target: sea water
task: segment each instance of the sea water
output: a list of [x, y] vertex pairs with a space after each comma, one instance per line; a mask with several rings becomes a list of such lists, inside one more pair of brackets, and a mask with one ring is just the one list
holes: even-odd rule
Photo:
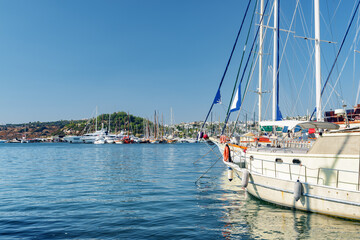
[[[216, 162], [221, 155], [217, 149], [211, 150], [207, 144], [167, 144], [93, 145], [56, 143], [40, 143], [36, 144], [0, 144], [0, 239], [7, 239], [339, 239], [343, 238], [355, 239], [360, 237], [360, 223], [317, 214], [291, 210], [266, 203], [248, 195], [239, 185], [239, 180], [228, 181], [225, 167], [221, 161]], [[215, 164], [196, 184], [195, 181], [213, 165]]]

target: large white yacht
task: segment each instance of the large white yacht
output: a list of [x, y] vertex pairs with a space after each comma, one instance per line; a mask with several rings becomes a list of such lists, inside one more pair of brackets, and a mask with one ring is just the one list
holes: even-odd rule
[[65, 136], [63, 139], [67, 142], [72, 143], [83, 143], [83, 137], [81, 136], [67, 135], [69, 136]]
[[[223, 161], [229, 168], [229, 179], [231, 179], [234, 172], [242, 181], [242, 186], [252, 195], [260, 199], [283, 206], [340, 217], [360, 220], [360, 161], [359, 157], [360, 149], [360, 128], [330, 131], [319, 136], [309, 149], [307, 142], [299, 142], [292, 140], [279, 141], [268, 147], [245, 147], [227, 142], [216, 142], [221, 152], [225, 152]], [[319, 127], [322, 123], [314, 123]]]
[[91, 144], [92, 144], [100, 137], [105, 137], [106, 135], [106, 131], [103, 127], [101, 130], [98, 130], [93, 133], [90, 133], [84, 134], [82, 138], [84, 143]]
[[[260, 137], [253, 141], [254, 145], [244, 146], [239, 143], [231, 143], [229, 138], [224, 135], [214, 141], [223, 155], [223, 161], [228, 168], [229, 181], [236, 177], [241, 178], [241, 185], [253, 196], [271, 203], [292, 208], [345, 218], [360, 220], [360, 127], [341, 129], [339, 125], [329, 122], [323, 122], [321, 98], [324, 89], [321, 82], [320, 45], [320, 27], [319, 0], [314, 0], [315, 44], [315, 66], [316, 120], [295, 124], [301, 128], [316, 131], [318, 137], [314, 141], [291, 138], [292, 132], [287, 130], [283, 133], [291, 135], [287, 138], [270, 138], [266, 144], [259, 144]], [[279, 112], [277, 88], [277, 79], [278, 71], [273, 71], [273, 112], [272, 117], [275, 135], [276, 126], [282, 125], [290, 128], [290, 124], [283, 121], [276, 122], [279, 118]], [[278, 69], [278, 54], [276, 45], [279, 28], [278, 21], [278, 1], [274, 0], [274, 64], [273, 69]], [[240, 107], [236, 103], [240, 102], [240, 98], [234, 98], [234, 111], [240, 111]], [[259, 126], [261, 121], [261, 95], [259, 93]], [[334, 110], [334, 114], [343, 114], [346, 112]], [[358, 1], [352, 19], [360, 5]], [[263, 3], [261, 0], [261, 12], [264, 16]], [[259, 92], [261, 93], [261, 85], [259, 82]], [[332, 65], [335, 66], [337, 57]], [[328, 79], [332, 76], [330, 71]], [[258, 27], [262, 29], [262, 23]], [[262, 46], [262, 42], [258, 45]]]

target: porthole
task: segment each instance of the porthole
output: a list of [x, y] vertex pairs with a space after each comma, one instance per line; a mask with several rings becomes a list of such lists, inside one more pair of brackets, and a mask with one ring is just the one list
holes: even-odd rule
[[275, 161], [277, 163], [283, 163], [283, 160], [279, 158], [276, 158]]
[[250, 161], [253, 161], [254, 159], [254, 157], [252, 156], [250, 156]]
[[293, 159], [292, 163], [293, 161], [293, 164], [301, 164], [301, 161], [298, 159]]

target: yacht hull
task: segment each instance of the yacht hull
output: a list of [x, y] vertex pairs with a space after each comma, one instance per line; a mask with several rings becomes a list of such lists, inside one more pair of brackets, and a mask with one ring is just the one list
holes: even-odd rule
[[[324, 214], [344, 218], [360, 220], [360, 193], [356, 191], [341, 190], [335, 188], [310, 184], [306, 183], [302, 183], [302, 189], [303, 191], [300, 199], [297, 202], [294, 197], [294, 189], [295, 181], [288, 181], [259, 175], [252, 173], [250, 177], [248, 185], [246, 189], [248, 193], [259, 199], [275, 204], [296, 209]], [[242, 171], [238, 171], [238, 176], [242, 177]]]
[[[249, 162], [249, 153], [256, 158], [255, 152], [249, 152], [245, 154], [240, 148], [231, 147], [232, 162], [223, 161], [224, 164], [231, 168], [235, 172], [234, 176], [239, 178], [243, 181], [244, 170], [249, 172], [248, 183], [246, 187], [247, 192], [257, 198], [277, 205], [305, 211], [314, 212], [349, 219], [360, 220], [360, 206], [359, 175], [350, 176], [350, 172], [344, 172], [349, 176], [345, 176], [338, 174], [331, 177], [336, 179], [336, 185], [334, 182], [324, 183], [321, 171], [315, 171], [311, 172], [309, 168], [305, 171], [303, 166], [291, 166], [274, 162], [270, 166], [263, 162], [256, 167], [255, 161]], [[295, 193], [295, 183], [299, 178], [302, 190], [300, 199], [296, 201], [294, 197]], [[217, 143], [220, 152], [223, 153], [225, 145]], [[351, 181], [356, 183], [350, 185], [348, 182], [346, 186], [343, 182]], [[345, 180], [339, 181], [339, 175]], [[290, 172], [286, 173], [286, 169], [292, 169]], [[272, 155], [269, 152], [268, 157]]]

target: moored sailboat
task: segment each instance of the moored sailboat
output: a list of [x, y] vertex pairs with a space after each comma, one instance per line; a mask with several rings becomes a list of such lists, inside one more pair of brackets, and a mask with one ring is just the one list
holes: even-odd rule
[[[269, 144], [264, 145], [254, 141], [246, 146], [241, 146], [240, 142], [234, 143], [230, 142], [230, 138], [223, 136], [219, 138], [211, 138], [223, 155], [223, 163], [229, 168], [229, 181], [234, 176], [241, 178], [241, 185], [246, 188], [247, 192], [256, 197], [265, 201], [283, 206], [345, 218], [360, 220], [360, 128], [339, 129], [339, 125], [322, 121], [321, 100], [320, 57], [319, 0], [314, 0], [315, 24], [316, 102], [317, 121], [300, 121], [294, 125], [304, 129], [316, 129], [319, 137], [314, 141], [300, 142], [290, 138], [277, 138], [271, 139]], [[277, 123], [279, 110], [276, 97], [273, 99], [273, 126], [283, 125], [287, 127], [291, 124], [283, 121]], [[275, 63], [274, 77], [276, 78], [278, 68]], [[279, 29], [276, 23], [276, 17], [274, 17], [275, 24], [274, 29]], [[273, 96], [276, 96], [276, 87], [273, 87]], [[275, 0], [275, 12], [277, 12], [277, 1]], [[356, 6], [355, 14], [359, 7], [360, 1]], [[265, 13], [262, 8], [261, 13]], [[238, 111], [240, 106], [236, 106]]]

